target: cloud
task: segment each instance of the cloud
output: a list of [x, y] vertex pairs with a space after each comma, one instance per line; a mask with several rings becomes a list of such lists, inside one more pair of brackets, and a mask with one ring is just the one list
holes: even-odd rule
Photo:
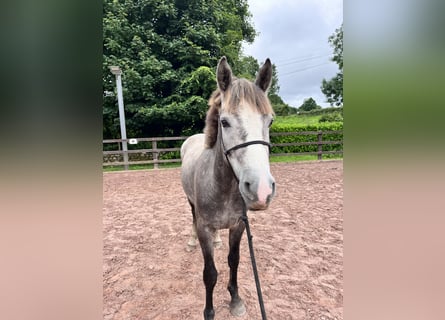
[[277, 67], [280, 87], [280, 95], [284, 101], [295, 107], [300, 106], [305, 98], [313, 97], [320, 105], [329, 106], [325, 101], [325, 97], [319, 89], [323, 78], [328, 79], [332, 78], [338, 71], [337, 65], [330, 60], [333, 51], [328, 42], [328, 38], [341, 24], [343, 19], [342, 12], [342, 1], [336, 0], [315, 1], [311, 0], [248, 0], [251, 13], [253, 14], [252, 21], [259, 35], [252, 45], [244, 44], [244, 53], [253, 56], [260, 62], [269, 57]]

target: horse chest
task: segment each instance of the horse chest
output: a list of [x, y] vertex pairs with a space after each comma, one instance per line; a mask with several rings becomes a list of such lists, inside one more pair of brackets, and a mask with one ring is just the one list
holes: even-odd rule
[[208, 226], [217, 229], [224, 229], [229, 228], [237, 224], [241, 216], [242, 212], [242, 207], [236, 202], [232, 200], [225, 201], [206, 206], [200, 208], [198, 215], [198, 219], [200, 218], [205, 221]]
[[229, 228], [238, 223], [239, 219], [240, 219], [241, 213], [234, 210], [233, 206], [226, 206], [223, 208], [221, 208], [221, 210], [215, 214], [215, 227], [218, 229], [222, 229]]

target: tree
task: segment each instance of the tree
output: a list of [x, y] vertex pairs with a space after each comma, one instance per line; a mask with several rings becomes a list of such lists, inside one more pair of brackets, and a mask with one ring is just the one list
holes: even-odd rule
[[336, 76], [329, 80], [323, 79], [322, 81], [321, 90], [327, 98], [327, 100], [331, 105], [335, 105], [339, 106], [343, 104], [343, 24], [341, 27], [335, 30], [334, 34], [331, 35], [328, 40], [331, 45], [334, 49], [334, 55], [332, 60], [338, 64], [340, 71]]
[[[268, 96], [273, 108], [276, 115], [283, 115], [283, 116], [292, 114], [296, 109], [291, 107], [285, 103], [278, 94], [280, 88], [278, 82], [278, 77], [276, 65], [272, 63], [272, 80], [271, 85], [268, 92]], [[250, 56], [241, 56], [240, 60], [240, 64], [233, 69], [238, 76], [248, 79], [252, 81], [256, 78], [256, 74], [260, 67], [260, 65], [254, 57]]]
[[[248, 79], [252, 81], [256, 78], [256, 74], [260, 67], [259, 63], [254, 57], [250, 56], [241, 56], [239, 61], [239, 65], [236, 66], [232, 69], [235, 74], [241, 77]], [[275, 64], [272, 64], [272, 80], [271, 85], [268, 92], [269, 97], [273, 95], [278, 95], [280, 87], [279, 88], [277, 69]]]
[[302, 111], [310, 111], [315, 109], [319, 109], [321, 108], [312, 97], [309, 98], [304, 100], [303, 104], [299, 107], [299, 110]]
[[[103, 91], [115, 91], [114, 77], [107, 68], [112, 65], [119, 65], [123, 71], [123, 84], [128, 136], [152, 136], [168, 134], [180, 134], [186, 130], [199, 130], [207, 108], [207, 100], [215, 85], [214, 70], [218, 60], [222, 55], [226, 56], [232, 66], [242, 66], [241, 45], [242, 41], [252, 43], [256, 35], [250, 19], [247, 0], [120, 0], [104, 0], [103, 12]], [[104, 138], [114, 138], [119, 136], [119, 121], [115, 97], [104, 97], [103, 109]]]

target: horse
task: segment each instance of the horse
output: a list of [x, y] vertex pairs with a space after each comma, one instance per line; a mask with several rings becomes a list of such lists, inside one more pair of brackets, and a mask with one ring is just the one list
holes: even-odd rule
[[228, 263], [230, 270], [230, 277], [227, 289], [231, 294], [230, 311], [233, 316], [243, 316], [246, 312], [245, 305], [238, 292], [237, 275], [239, 260], [240, 241], [246, 226], [240, 217], [247, 211], [266, 210], [275, 194], [275, 181], [270, 172], [269, 157], [270, 146], [269, 129], [273, 121], [274, 112], [267, 95], [272, 79], [272, 64], [268, 58], [259, 69], [254, 82], [234, 76], [225, 56], [218, 61], [216, 72], [217, 88], [212, 94], [209, 100], [209, 108], [206, 115], [204, 133], [194, 135], [186, 139], [181, 147], [181, 182], [191, 208], [193, 220], [191, 239], [188, 246], [196, 245], [196, 237], [199, 241], [204, 260], [203, 279], [206, 291], [206, 300], [203, 314], [205, 320], [214, 320], [213, 291], [218, 275], [214, 261], [214, 245], [220, 241], [218, 230], [229, 229], [229, 248]]

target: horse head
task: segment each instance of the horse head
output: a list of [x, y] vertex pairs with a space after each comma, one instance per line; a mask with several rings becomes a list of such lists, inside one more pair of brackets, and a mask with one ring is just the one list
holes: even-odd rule
[[232, 71], [225, 57], [221, 57], [217, 67], [217, 82], [218, 88], [212, 95], [209, 101], [210, 108], [207, 114], [205, 131], [206, 139], [206, 145], [209, 149], [214, 146], [218, 140], [236, 178], [239, 182], [239, 189], [248, 210], [263, 210], [267, 208], [275, 193], [275, 182], [270, 172], [269, 159], [270, 142], [269, 137], [269, 129], [273, 120], [273, 110], [266, 95], [272, 80], [272, 65], [268, 58], [258, 72], [255, 82], [237, 78], [233, 76]]

